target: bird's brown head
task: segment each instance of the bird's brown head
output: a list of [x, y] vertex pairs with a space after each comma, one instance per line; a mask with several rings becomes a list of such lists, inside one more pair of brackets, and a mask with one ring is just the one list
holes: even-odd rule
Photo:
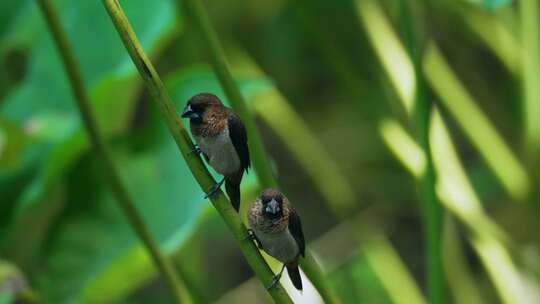
[[274, 219], [282, 217], [284, 213], [283, 206], [285, 198], [278, 190], [272, 189], [266, 189], [261, 193], [260, 198], [262, 205], [262, 212], [265, 217], [272, 219]]
[[221, 102], [218, 97], [212, 94], [208, 93], [202, 93], [195, 95], [189, 99], [185, 107], [181, 116], [183, 118], [189, 118], [192, 122], [197, 123], [202, 123], [205, 112], [210, 108], [214, 106], [223, 106]]

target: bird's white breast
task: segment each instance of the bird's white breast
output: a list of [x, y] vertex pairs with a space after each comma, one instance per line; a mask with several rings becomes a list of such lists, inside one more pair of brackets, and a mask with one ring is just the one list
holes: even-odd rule
[[257, 228], [252, 227], [257, 237], [261, 243], [264, 249], [267, 253], [283, 263], [293, 262], [299, 253], [299, 249], [298, 245], [296, 241], [287, 228], [283, 231], [275, 233], [265, 233], [256, 229]]
[[230, 138], [229, 131], [226, 127], [223, 131], [216, 136], [200, 137], [195, 135], [195, 139], [201, 151], [208, 156], [210, 165], [219, 173], [223, 175], [235, 173], [240, 167], [240, 160]]

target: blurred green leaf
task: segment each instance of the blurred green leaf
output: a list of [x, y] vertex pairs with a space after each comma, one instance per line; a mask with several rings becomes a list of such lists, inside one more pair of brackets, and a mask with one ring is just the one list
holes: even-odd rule
[[[482, 261], [502, 300], [506, 303], [512, 303], [524, 295], [524, 290], [519, 285], [521, 275], [510, 255], [509, 250], [505, 247], [508, 237], [505, 232], [484, 210], [478, 197], [468, 179], [447, 129], [438, 111], [434, 110], [432, 114], [430, 130], [430, 142], [434, 158], [434, 165], [437, 171], [438, 180], [436, 187], [438, 197], [448, 210], [454, 213], [459, 220], [469, 228], [468, 237], [478, 255]], [[402, 161], [409, 161], [404, 157], [397, 157]], [[408, 164], [407, 168], [412, 168], [416, 164]], [[392, 150], [396, 153], [401, 150], [395, 149]], [[412, 169], [411, 173], [416, 171]]]
[[24, 3], [26, 1], [14, 0], [5, 0], [0, 3], [0, 36], [3, 36], [2, 35], [8, 26], [10, 22], [10, 18], [9, 17], [16, 13]]
[[496, 9], [505, 5], [508, 5], [512, 3], [512, 0], [484, 0], [484, 6], [485, 6], [490, 9]]
[[468, 0], [469, 2], [474, 3], [490, 10], [494, 10], [510, 4], [512, 3], [512, 0]]
[[14, 298], [13, 294], [9, 293], [0, 293], [0, 304], [10, 304], [14, 302]]
[[540, 90], [538, 86], [540, 79], [540, 11], [539, 1], [535, 0], [522, 0], [519, 4], [519, 15], [521, 24], [520, 33], [520, 37], [522, 42], [521, 57], [521, 62], [522, 100], [522, 115], [524, 123], [524, 140], [527, 148], [526, 155], [529, 160], [537, 161], [540, 150], [540, 125], [537, 114], [540, 110]]
[[416, 282], [397, 252], [384, 234], [366, 225], [362, 230], [360, 237], [365, 241], [363, 248], [368, 262], [383, 286], [394, 303], [399, 303], [406, 304], [413, 303], [418, 304], [427, 303], [421, 291], [417, 286]]
[[522, 48], [521, 41], [516, 37], [516, 33], [496, 14], [479, 10], [472, 10], [467, 7], [460, 11], [463, 20], [486, 46], [496, 55], [509, 71], [516, 74], [520, 72], [521, 60], [520, 56]]
[[[486, 115], [480, 108], [463, 86], [461, 82], [451, 70], [449, 66], [436, 46], [432, 44], [427, 50], [423, 65], [429, 83], [434, 89], [471, 141], [502, 184], [513, 198], [520, 201], [527, 196], [530, 186], [527, 173], [511, 149], [495, 129]], [[414, 71], [411, 66], [409, 58], [403, 48], [381, 6], [375, 1], [370, 0], [366, 1], [357, 1], [357, 8], [368, 33], [372, 44], [395, 88], [405, 109], [409, 112], [412, 107], [411, 94], [416, 88], [414, 81]]]
[[27, 288], [27, 282], [25, 278], [21, 272], [17, 267], [5, 260], [0, 260], [0, 303], [11, 303], [15, 301], [16, 294]]
[[391, 83], [399, 97], [402, 105], [408, 115], [412, 114], [415, 100], [414, 98], [417, 87], [414, 68], [413, 64], [406, 51], [402, 45], [391, 24], [378, 1], [368, 0], [363, 1], [357, 0], [355, 2], [358, 15], [366, 30], [371, 43]]
[[[28, 0], [5, 0], [0, 3], [0, 21], [0, 54], [4, 54], [11, 49], [22, 49], [27, 50], [37, 43], [37, 37], [39, 33], [44, 31], [44, 25], [39, 16], [40, 13], [34, 1]], [[67, 0], [56, 0], [54, 4], [63, 9]]]
[[529, 193], [531, 185], [527, 171], [505, 140], [495, 128], [488, 117], [477, 104], [462, 82], [453, 71], [437, 46], [432, 43], [427, 49], [423, 65], [429, 84], [440, 97], [443, 104], [453, 117], [496, 176], [501, 184], [516, 201], [522, 201]]
[[460, 239], [455, 221], [448, 215], [445, 216], [443, 227], [443, 259], [447, 281], [450, 287], [453, 297], [455, 303], [460, 304], [474, 303], [481, 304], [486, 302], [481, 295], [476, 278], [469, 265]]
[[[203, 92], [211, 92], [216, 95], [228, 106], [229, 102], [224, 93], [217, 78], [209, 67], [205, 65], [194, 65], [190, 67], [166, 77], [165, 82], [173, 100], [179, 105], [179, 111], [183, 107], [189, 98], [196, 94]], [[240, 75], [235, 77], [241, 89], [243, 95], [246, 96], [246, 100], [251, 101], [253, 95], [272, 86], [271, 81], [267, 78], [262, 76]]]
[[[17, 167], [10, 171], [0, 173], [2, 180], [8, 183], [24, 172], [30, 177], [23, 192], [18, 194], [17, 210], [12, 222], [13, 230], [31, 234], [41, 227], [30, 227], [25, 231], [15, 229], [28, 216], [27, 207], [44, 202], [42, 198], [54, 185], [58, 184], [66, 171], [88, 146], [71, 91], [56, 49], [45, 26], [35, 26], [43, 23], [34, 1], [27, 1], [14, 16], [9, 29], [1, 39], [4, 48], [25, 46], [28, 50], [28, 69], [21, 84], [15, 88], [1, 101], [0, 114], [28, 132], [30, 140]], [[139, 82], [135, 70], [102, 5], [96, 1], [71, 2], [57, 1], [63, 24], [72, 43], [76, 57], [80, 64], [85, 83], [93, 101], [96, 114], [102, 130], [108, 135], [117, 134], [126, 128], [132, 115]], [[149, 2], [137, 0], [125, 3], [126, 11], [145, 48], [156, 52], [170, 34], [175, 18], [172, 1]], [[17, 246], [11, 246], [10, 251], [16, 256]], [[20, 235], [11, 235], [8, 239], [18, 239]]]
[[[92, 177], [99, 169], [99, 159], [89, 165], [78, 166], [73, 173], [67, 199], [75, 204], [61, 222], [55, 234], [49, 242], [47, 254], [47, 272], [40, 277], [40, 290], [49, 302], [62, 303], [75, 301], [92, 303], [119, 300], [156, 274], [153, 265], [145, 249], [139, 242], [121, 211], [113, 201], [113, 197], [101, 175]], [[129, 155], [125, 152], [116, 152], [115, 156], [128, 187], [136, 201], [137, 207], [155, 237], [166, 254], [172, 254], [189, 236], [199, 217], [200, 212], [205, 206], [200, 189], [181, 159], [174, 144], [170, 141], [166, 141], [160, 146], [138, 155]]]
[[363, 303], [386, 304], [393, 303], [368, 261], [365, 254], [357, 254], [330, 275], [331, 282], [345, 304]]
[[0, 168], [3, 170], [9, 169], [15, 167], [20, 160], [20, 156], [23, 150], [28, 142], [29, 139], [25, 131], [17, 125], [5, 120], [0, 117]]

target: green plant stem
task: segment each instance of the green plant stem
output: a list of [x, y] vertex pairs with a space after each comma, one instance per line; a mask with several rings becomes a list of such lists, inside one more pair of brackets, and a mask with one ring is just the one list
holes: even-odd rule
[[[194, 146], [161, 80], [154, 67], [149, 60], [135, 34], [126, 16], [117, 0], [103, 0], [104, 5], [128, 52], [139, 72], [146, 86], [157, 105], [178, 147], [193, 175], [205, 193], [214, 185], [215, 181], [205, 166], [199, 155], [192, 153]], [[211, 202], [220, 214], [231, 231], [247, 261], [264, 286], [269, 286], [274, 275], [255, 245], [248, 237], [247, 231], [238, 214], [232, 206], [221, 190], [211, 196]], [[282, 286], [279, 284], [267, 291], [276, 303], [292, 303], [292, 301]]]
[[438, 304], [444, 303], [446, 292], [446, 287], [444, 276], [442, 257], [442, 209], [435, 192], [435, 173], [429, 139], [429, 131], [431, 108], [431, 104], [428, 98], [427, 88], [421, 63], [421, 50], [413, 23], [411, 8], [412, 3], [406, 0], [400, 0], [402, 16], [401, 28], [405, 46], [412, 60], [415, 72], [416, 83], [415, 102], [412, 118], [411, 117], [416, 134], [416, 139], [425, 156], [426, 162], [425, 173], [419, 178], [420, 198], [423, 204], [425, 227], [426, 256], [427, 286], [429, 303]]
[[[222, 47], [218, 39], [218, 36], [211, 23], [205, 8], [200, 0], [186, 0], [185, 4], [203, 39], [205, 46], [209, 53], [209, 58], [217, 77], [220, 82], [223, 89], [234, 109], [240, 116], [245, 124], [248, 132], [250, 153], [260, 185], [265, 188], [268, 187], [278, 187], [278, 184], [272, 172], [269, 159], [266, 154], [261, 138], [255, 124], [254, 118], [252, 114], [249, 110], [242, 94], [231, 73]], [[307, 252], [306, 257], [301, 263], [306, 274], [325, 301], [327, 303], [336, 303], [339, 301], [326, 282], [322, 271], [316, 261], [311, 257], [311, 253]]]
[[130, 223], [140, 238], [147, 248], [157, 268], [161, 273], [172, 292], [177, 303], [191, 303], [192, 301], [190, 294], [183, 283], [176, 274], [172, 265], [160, 251], [157, 243], [154, 239], [137, 210], [129, 193], [122, 181], [118, 171], [112, 159], [110, 151], [103, 137], [98, 128], [94, 114], [91, 108], [91, 103], [83, 83], [82, 76], [66, 34], [63, 30], [61, 24], [59, 17], [53, 6], [49, 0], [39, 0], [38, 2], [46, 20], [47, 24], [56, 44], [68, 76], [75, 99], [91, 142], [96, 152], [100, 157], [109, 181], [109, 185], [120, 207], [127, 217]]
[[[212, 26], [201, 0], [187, 0], [186, 3], [192, 17], [197, 24], [209, 52], [210, 61], [219, 80], [233, 107], [242, 118], [248, 130], [248, 133], [251, 137], [250, 147], [252, 147], [252, 153], [251, 153], [260, 183], [264, 187], [277, 187], [277, 183], [271, 170], [270, 165], [261, 140], [255, 125], [255, 121], [252, 114], [248, 109], [245, 101], [238, 87], [233, 78], [227, 63], [223, 49], [220, 44], [216, 33]], [[324, 274], [309, 251], [306, 253], [306, 259], [301, 260], [302, 268], [327, 303], [336, 303], [338, 300], [329, 287], [325, 280]]]
[[186, 0], [185, 5], [191, 17], [199, 30], [209, 56], [208, 56], [217, 77], [224, 91], [236, 113], [240, 116], [246, 127], [248, 135], [250, 154], [261, 187], [277, 187], [277, 183], [272, 171], [271, 165], [265, 151], [264, 146], [257, 129], [253, 115], [249, 110], [239, 88], [235, 82], [230, 71], [224, 52], [204, 7], [200, 0]]
[[319, 293], [324, 301], [324, 303], [333, 304], [341, 303], [334, 291], [330, 286], [325, 276], [325, 275], [316, 259], [310, 250], [306, 250], [304, 258], [300, 259], [300, 264], [301, 268], [316, 288]]
[[537, 156], [540, 149], [540, 121], [537, 114], [540, 113], [540, 90], [537, 86], [540, 81], [540, 34], [539, 27], [540, 25], [538, 0], [523, 0], [519, 2], [521, 23], [521, 40], [523, 44], [522, 51], [522, 62], [523, 102], [522, 109], [525, 134], [526, 154], [530, 161], [537, 161]]

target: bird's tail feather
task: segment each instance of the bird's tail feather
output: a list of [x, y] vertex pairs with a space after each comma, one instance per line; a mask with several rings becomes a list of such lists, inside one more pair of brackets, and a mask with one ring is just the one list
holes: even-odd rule
[[288, 273], [291, 280], [296, 289], [301, 290], [303, 289], [302, 284], [302, 282], [300, 273], [297, 263], [286, 265]]
[[231, 203], [237, 212], [239, 211], [240, 203], [240, 185], [232, 184], [226, 181], [225, 186], [227, 194], [228, 195], [231, 202]]
[[238, 213], [239, 209], [241, 200], [240, 187], [240, 185], [243, 173], [243, 170], [238, 173], [231, 176], [227, 176], [225, 182], [225, 188], [232, 205]]

